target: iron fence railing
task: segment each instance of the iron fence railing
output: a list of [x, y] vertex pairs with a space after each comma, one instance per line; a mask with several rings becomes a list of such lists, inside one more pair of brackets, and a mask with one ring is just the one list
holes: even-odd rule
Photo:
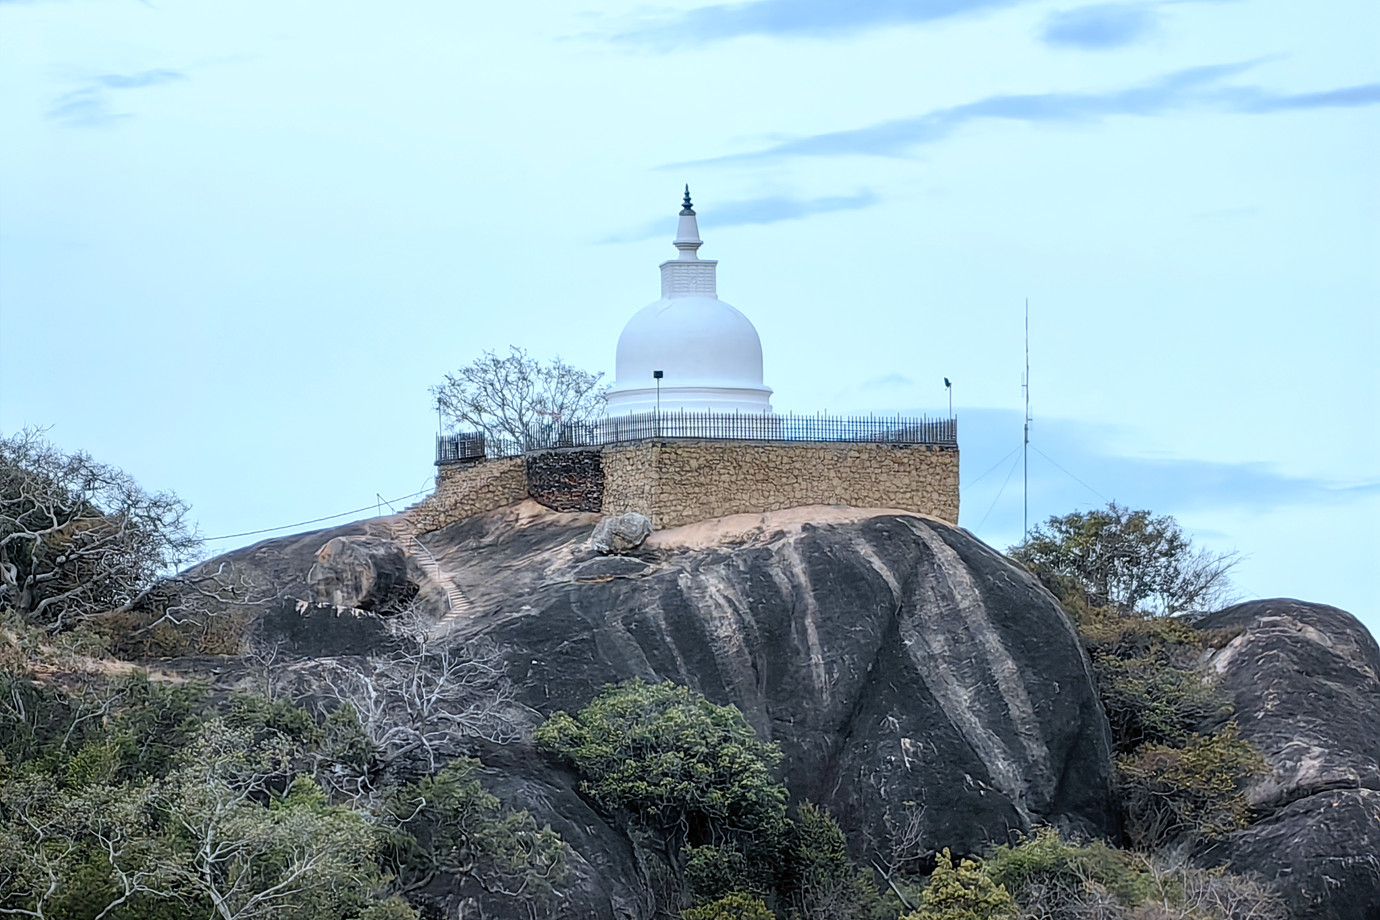
[[956, 447], [956, 419], [896, 416], [866, 416], [747, 414], [679, 411], [675, 412], [634, 414], [578, 423], [556, 423], [531, 430], [523, 441], [474, 432], [437, 436], [435, 461], [439, 464], [511, 457], [533, 450], [604, 445], [659, 438], [923, 444]]

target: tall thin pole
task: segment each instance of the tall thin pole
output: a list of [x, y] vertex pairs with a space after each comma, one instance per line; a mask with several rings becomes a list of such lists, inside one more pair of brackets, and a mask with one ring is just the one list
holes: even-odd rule
[[1027, 297], [1025, 301], [1025, 369], [1023, 379], [1023, 388], [1025, 405], [1024, 410], [1024, 425], [1022, 462], [1023, 472], [1023, 540], [1028, 539], [1028, 456], [1030, 423], [1031, 419], [1030, 406], [1029, 332], [1029, 306]]

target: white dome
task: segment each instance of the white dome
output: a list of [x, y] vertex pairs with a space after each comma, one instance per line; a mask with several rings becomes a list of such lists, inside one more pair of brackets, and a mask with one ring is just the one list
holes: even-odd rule
[[655, 411], [658, 391], [654, 371], [661, 371], [660, 410], [769, 413], [771, 388], [764, 386], [762, 347], [755, 327], [742, 312], [716, 297], [715, 272], [717, 262], [697, 259], [696, 251], [701, 244], [688, 195], [675, 244], [680, 251], [680, 258], [662, 264], [662, 297], [635, 314], [624, 327], [617, 346], [614, 383], [608, 396], [607, 411], [610, 415]]

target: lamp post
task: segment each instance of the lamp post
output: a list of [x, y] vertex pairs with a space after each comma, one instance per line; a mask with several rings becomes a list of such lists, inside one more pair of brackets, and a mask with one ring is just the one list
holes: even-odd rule
[[944, 377], [944, 382], [947, 392], [948, 390], [949, 410], [949, 418], [953, 419], [952, 400], [952, 384], [949, 378]]
[[661, 370], [654, 370], [653, 375], [656, 382], [656, 413], [655, 411], [657, 437], [661, 437], [660, 412], [660, 396], [661, 382], [665, 373]]

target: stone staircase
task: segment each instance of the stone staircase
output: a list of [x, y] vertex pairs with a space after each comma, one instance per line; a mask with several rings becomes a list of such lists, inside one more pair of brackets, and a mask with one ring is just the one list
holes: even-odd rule
[[405, 553], [415, 559], [426, 576], [441, 587], [447, 599], [447, 611], [433, 628], [432, 635], [439, 635], [449, 631], [458, 621], [470, 615], [474, 605], [442, 567], [434, 556], [418, 538], [412, 523], [404, 514], [389, 523], [392, 539], [404, 548]]

